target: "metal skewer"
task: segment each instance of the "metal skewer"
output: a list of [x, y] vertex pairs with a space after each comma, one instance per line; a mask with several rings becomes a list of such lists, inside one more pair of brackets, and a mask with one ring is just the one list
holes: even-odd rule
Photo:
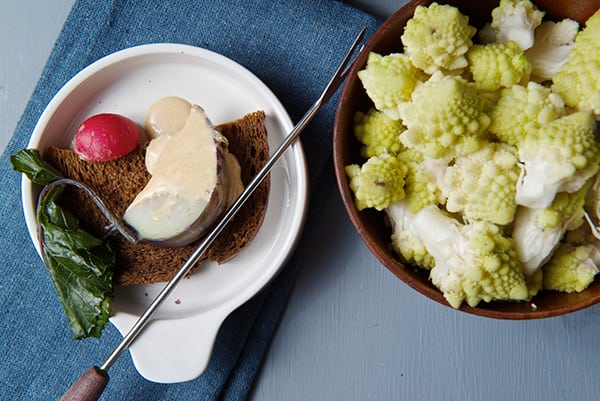
[[318, 99], [305, 114], [270, 157], [262, 169], [258, 172], [235, 202], [231, 206], [217, 224], [202, 241], [186, 262], [169, 282], [165, 286], [131, 328], [107, 359], [100, 367], [94, 366], [85, 371], [60, 399], [62, 401], [95, 401], [101, 395], [109, 379], [107, 371], [124, 351], [130, 346], [146, 326], [157, 309], [179, 283], [189, 272], [225, 227], [263, 181], [275, 164], [299, 135], [321, 107], [329, 100], [346, 77], [352, 64], [349, 64], [352, 55], [362, 40], [366, 31], [366, 25], [357, 36], [335, 73]]

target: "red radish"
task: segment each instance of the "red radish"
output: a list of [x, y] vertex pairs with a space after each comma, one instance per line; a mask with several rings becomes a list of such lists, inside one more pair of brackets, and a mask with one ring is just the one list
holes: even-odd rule
[[84, 160], [101, 162], [113, 160], [121, 157], [133, 151], [137, 146], [141, 136], [141, 131], [138, 125], [128, 118], [117, 114], [104, 113], [92, 116], [83, 122], [76, 132], [73, 144], [74, 151]]

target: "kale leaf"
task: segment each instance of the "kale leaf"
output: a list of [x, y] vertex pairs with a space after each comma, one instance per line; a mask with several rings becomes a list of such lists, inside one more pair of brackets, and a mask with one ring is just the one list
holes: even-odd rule
[[[81, 228], [76, 216], [60, 207], [56, 201], [63, 189], [62, 185], [48, 188], [40, 199], [37, 208], [37, 220], [40, 228], [43, 258], [75, 338], [99, 337], [110, 316], [110, 306], [113, 287], [113, 267], [115, 263], [115, 254], [111, 249], [107, 241], [97, 238]], [[26, 174], [32, 181], [41, 185], [47, 185], [61, 177], [57, 171], [42, 159], [38, 151], [33, 149], [24, 149], [11, 156], [10, 161], [14, 170]]]

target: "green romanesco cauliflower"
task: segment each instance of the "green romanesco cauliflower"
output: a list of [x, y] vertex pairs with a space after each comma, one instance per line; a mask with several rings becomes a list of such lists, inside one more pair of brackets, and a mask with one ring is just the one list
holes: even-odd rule
[[586, 22], [586, 27], [575, 36], [574, 46], [562, 68], [553, 78], [552, 90], [563, 97], [567, 105], [578, 110], [587, 110], [592, 112], [596, 119], [600, 119], [600, 9]]
[[535, 209], [524, 207], [519, 207], [515, 216], [512, 233], [518, 258], [521, 262], [521, 268], [525, 275], [530, 276], [548, 259], [567, 231], [579, 230], [584, 220], [586, 198], [595, 179], [589, 179], [581, 189], [572, 193], [562, 192], [556, 195], [555, 199], [549, 207], [541, 209]]
[[592, 220], [592, 216], [595, 216], [596, 212], [588, 210], [590, 197], [596, 197], [593, 192], [597, 191], [597, 181], [591, 188], [586, 199], [584, 217], [585, 222], [574, 229], [567, 231], [563, 239], [564, 242], [576, 247], [582, 245], [588, 245], [594, 247], [594, 251], [592, 258], [595, 264], [600, 267], [600, 237], [596, 223]]
[[399, 105], [409, 100], [413, 91], [418, 84], [426, 80], [429, 77], [413, 65], [409, 58], [405, 54], [393, 53], [385, 56], [372, 52], [370, 52], [365, 68], [357, 73], [357, 75], [371, 100], [373, 101], [375, 108], [387, 114], [391, 119], [399, 119], [398, 110]]
[[529, 276], [525, 275], [525, 279], [529, 295], [527, 299], [529, 301], [539, 293], [543, 288], [543, 269], [537, 269], [534, 273]]
[[411, 212], [414, 213], [429, 205], [437, 205], [441, 200], [441, 196], [439, 186], [437, 183], [436, 173], [430, 168], [430, 160], [428, 160], [419, 152], [413, 149], [406, 149], [398, 155], [399, 160], [407, 167], [407, 171], [405, 179], [405, 189], [406, 195], [405, 199]]
[[406, 104], [401, 113], [402, 120], [407, 129], [400, 137], [401, 141], [405, 146], [416, 149], [428, 157], [436, 158], [451, 155], [470, 153], [479, 149], [482, 144], [482, 138], [491, 121], [486, 111], [486, 101], [480, 97], [472, 84], [457, 76], [447, 76], [438, 72], [422, 85], [415, 89], [411, 101]]
[[549, 89], [535, 82], [529, 82], [527, 86], [515, 85], [510, 88], [503, 89], [496, 105], [490, 113], [492, 121], [488, 130], [501, 141], [511, 145], [516, 145], [525, 138], [528, 132], [539, 128], [564, 115], [566, 111], [564, 101], [561, 96], [555, 94]]
[[470, 26], [468, 17], [460, 13], [458, 9], [449, 5], [441, 5], [434, 2], [427, 7], [419, 6], [415, 9], [414, 15], [406, 24], [401, 40], [413, 64], [427, 73], [432, 74], [437, 71], [450, 72], [460, 72], [468, 65], [465, 55], [472, 44], [472, 38], [476, 31], [474, 27]]
[[[535, 30], [541, 23], [545, 13], [541, 11], [529, 0], [501, 0], [498, 6], [492, 10], [492, 22], [482, 30], [485, 41], [492, 41], [500, 43], [506, 43], [510, 41], [516, 42], [522, 50], [526, 50], [532, 47], [534, 43], [534, 34]], [[480, 38], [482, 34], [480, 31]]]
[[505, 236], [501, 228], [494, 224], [482, 221], [475, 221], [468, 224], [462, 224], [435, 206], [428, 206], [411, 217], [411, 233], [424, 244], [427, 251], [435, 260], [435, 265], [430, 271], [430, 278], [433, 284], [438, 287], [450, 305], [457, 308], [464, 302], [473, 307], [482, 301], [489, 302], [496, 300], [524, 300], [530, 297], [524, 275], [521, 273], [513, 242], [510, 238]]
[[599, 271], [598, 267], [594, 261], [594, 254], [597, 250], [591, 245], [573, 246], [564, 242], [557, 249], [552, 256], [548, 263], [543, 266], [543, 288], [549, 290], [553, 290], [570, 293], [583, 291], [591, 284], [595, 276]]
[[446, 209], [451, 212], [461, 212], [467, 221], [482, 220], [500, 225], [509, 224], [513, 219], [517, 207], [516, 200], [516, 186], [520, 173], [516, 151], [515, 147], [502, 143], [488, 143], [481, 150], [456, 158], [454, 164], [448, 168], [440, 185], [443, 197], [447, 197]]
[[525, 84], [529, 81], [530, 73], [532, 68], [520, 47], [513, 40], [506, 43], [493, 43], [482, 45], [475, 45], [470, 48], [466, 55], [469, 63], [469, 69], [477, 88], [481, 90], [490, 91], [495, 91], [501, 88], [509, 88], [515, 84]]
[[556, 194], [560, 192], [574, 192], [580, 189], [588, 179], [594, 176], [598, 170], [600, 159], [600, 148], [596, 140], [596, 123], [592, 116], [589, 112], [576, 112], [555, 120], [537, 130], [532, 130], [517, 146], [519, 158], [523, 165], [524, 174], [517, 186], [517, 203], [521, 205], [536, 209], [548, 207], [552, 202]]
[[551, 205], [548, 207], [539, 211], [536, 221], [538, 226], [543, 230], [554, 229], [564, 224], [567, 230], [573, 230], [579, 227], [584, 222], [585, 205], [587, 196], [594, 180], [589, 179], [582, 188], [577, 191], [571, 193], [567, 192], [561, 192], [556, 195]]
[[401, 163], [397, 157], [389, 154], [383, 154], [378, 156], [374, 156], [370, 158], [360, 167], [356, 164], [350, 165], [345, 168], [346, 173], [350, 179], [349, 185], [355, 195], [355, 202], [358, 210], [362, 210], [366, 208], [374, 208], [378, 210], [383, 210], [391, 204], [405, 197], [404, 187], [404, 178], [408, 169]]
[[394, 120], [390, 118], [385, 114], [375, 109], [371, 108], [367, 113], [357, 112], [354, 118], [354, 132], [356, 137], [363, 145], [361, 148], [361, 156], [367, 158], [385, 153], [396, 154], [400, 152], [404, 147], [400, 141], [400, 134], [406, 129], [399, 120]]
[[595, 242], [600, 250], [600, 228], [597, 223], [600, 222], [600, 173], [595, 176], [594, 182], [587, 194], [585, 201], [585, 210], [586, 212], [585, 217], [590, 229], [586, 238], [590, 240], [586, 242]]
[[412, 233], [413, 229], [411, 226], [414, 214], [410, 209], [407, 199], [404, 199], [391, 205], [385, 209], [392, 226], [391, 244], [393, 249], [408, 263], [412, 264], [425, 269], [432, 269], [435, 265], [435, 260], [429, 253], [422, 242]]

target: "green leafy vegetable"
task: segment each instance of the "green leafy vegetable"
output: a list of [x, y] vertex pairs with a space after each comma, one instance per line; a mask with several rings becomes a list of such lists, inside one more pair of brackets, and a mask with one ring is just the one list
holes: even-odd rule
[[13, 170], [26, 174], [31, 181], [37, 184], [46, 185], [61, 177], [61, 174], [53, 167], [42, 159], [37, 149], [22, 149], [15, 154], [10, 156], [10, 162]]
[[[98, 337], [109, 319], [112, 288], [112, 268], [115, 262], [115, 255], [106, 241], [93, 236], [80, 227], [77, 217], [60, 207], [55, 201], [62, 192], [62, 186], [46, 188], [38, 204], [37, 211], [37, 220], [40, 227], [43, 257], [75, 338]], [[44, 161], [36, 150], [28, 149], [18, 152], [10, 158], [13, 169], [27, 175], [32, 181], [43, 185], [47, 185], [59, 178], [60, 174]]]

